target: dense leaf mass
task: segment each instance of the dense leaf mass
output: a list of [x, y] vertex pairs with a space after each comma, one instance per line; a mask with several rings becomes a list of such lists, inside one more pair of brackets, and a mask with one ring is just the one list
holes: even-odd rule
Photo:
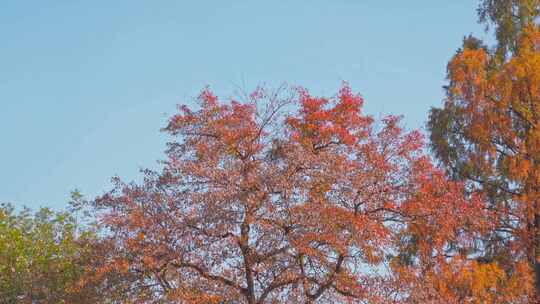
[[[484, 1], [482, 17], [494, 23], [497, 29], [497, 43], [492, 51], [475, 38], [466, 39], [463, 48], [458, 51], [448, 64], [447, 99], [442, 109], [432, 109], [428, 126], [431, 133], [431, 146], [435, 154], [454, 179], [466, 182], [468, 190], [483, 192], [488, 200], [488, 207], [492, 215], [492, 227], [483, 233], [479, 254], [483, 259], [498, 264], [502, 272], [492, 275], [500, 281], [519, 281], [524, 283], [513, 289], [515, 294], [530, 302], [539, 301], [540, 278], [536, 278], [536, 292], [534, 287], [535, 273], [540, 270], [540, 168], [540, 130], [538, 125], [540, 117], [540, 31], [537, 24], [540, 3], [536, 1]], [[510, 292], [505, 292], [500, 298], [508, 297], [507, 302], [517, 302]]]
[[[459, 265], [470, 265], [467, 254], [474, 246], [474, 235], [486, 225], [480, 218], [484, 211], [481, 196], [465, 195], [461, 184], [449, 181], [422, 152], [423, 145], [421, 133], [402, 131], [398, 117], [388, 116], [378, 122], [361, 112], [363, 100], [345, 84], [334, 98], [315, 97], [303, 88], [279, 92], [257, 89], [242, 102], [235, 100], [220, 101], [208, 88], [201, 92], [196, 109], [182, 105], [163, 130], [171, 135], [162, 172], [145, 171], [145, 181], [139, 184], [116, 181], [115, 189], [95, 201], [103, 223], [108, 229], [114, 245], [108, 269], [139, 275], [132, 301], [183, 303], [399, 303], [416, 303], [417, 299], [441, 299], [436, 293], [442, 276], [462, 268], [447, 263], [459, 258]], [[498, 271], [495, 266], [459, 276], [465, 281], [479, 272]], [[414, 292], [420, 285], [431, 286], [427, 295]], [[490, 290], [498, 283], [490, 281], [478, 288]]]
[[44, 207], [35, 213], [31, 213], [27, 208], [17, 213], [10, 204], [1, 204], [0, 209], [0, 304], [29, 303], [93, 303], [103, 301], [102, 290], [94, 284], [81, 284], [82, 280], [88, 273], [87, 271], [92, 265], [96, 236], [93, 230], [81, 228], [73, 216], [67, 212], [55, 212]]

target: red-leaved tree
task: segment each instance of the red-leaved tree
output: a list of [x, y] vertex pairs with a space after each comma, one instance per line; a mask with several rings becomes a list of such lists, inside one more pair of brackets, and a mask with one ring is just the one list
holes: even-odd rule
[[197, 109], [182, 105], [163, 130], [172, 136], [162, 172], [146, 171], [143, 183], [126, 183], [116, 180], [114, 189], [94, 202], [99, 209], [101, 221], [108, 229], [113, 245], [103, 269], [133, 274], [138, 278], [128, 291], [133, 303], [324, 303], [385, 303], [421, 301], [410, 290], [424, 284], [433, 283], [423, 299], [437, 299], [436, 277], [453, 258], [467, 259], [474, 244], [474, 233], [484, 225], [481, 200], [473, 195], [465, 196], [461, 185], [449, 182], [422, 152], [423, 144], [420, 132], [403, 132], [397, 117], [389, 116], [378, 122], [361, 112], [363, 100], [345, 84], [334, 98], [312, 97], [304, 88], [274, 93], [259, 88], [241, 102], [233, 100], [221, 101], [208, 89], [203, 90], [198, 99]]

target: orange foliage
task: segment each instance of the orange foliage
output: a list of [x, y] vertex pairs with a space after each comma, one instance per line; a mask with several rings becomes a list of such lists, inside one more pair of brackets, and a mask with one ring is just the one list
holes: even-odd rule
[[[482, 215], [483, 202], [480, 197], [464, 197], [462, 185], [449, 182], [422, 152], [423, 144], [420, 132], [403, 132], [397, 117], [386, 117], [379, 124], [361, 112], [363, 100], [346, 85], [332, 98], [313, 97], [303, 88], [286, 96], [259, 89], [244, 102], [232, 101], [222, 102], [207, 88], [201, 94], [197, 111], [183, 105], [164, 130], [175, 137], [168, 145], [167, 158], [162, 172], [146, 171], [143, 184], [117, 182], [114, 190], [94, 202], [101, 210], [102, 223], [110, 229], [114, 255], [119, 261], [108, 266], [138, 276], [136, 299], [142, 296], [182, 303], [208, 303], [228, 301], [243, 303], [302, 303], [325, 302], [356, 303], [388, 303], [406, 298], [413, 292], [396, 287], [392, 280], [400, 270], [395, 255], [403, 250], [402, 237], [416, 236], [419, 250], [409, 252], [422, 263], [408, 264], [417, 271], [429, 264], [447, 265], [433, 255], [460, 256], [458, 250], [471, 246], [474, 233], [463, 228], [480, 229], [485, 223], [475, 219]], [[415, 287], [413, 283], [420, 278], [402, 276], [404, 285]]]
[[[504, 273], [494, 270], [495, 265], [472, 268], [479, 274], [492, 273], [490, 280], [506, 281], [508, 286], [514, 286], [513, 293], [518, 298], [512, 301], [487, 298], [489, 303], [520, 303], [521, 296], [531, 301], [534, 296], [534, 284], [529, 282], [534, 276], [534, 267], [539, 267], [540, 251], [540, 36], [540, 31], [537, 26], [530, 25], [524, 28], [517, 41], [517, 48], [511, 57], [501, 63], [499, 58], [482, 48], [460, 50], [448, 64], [449, 94], [444, 110], [453, 114], [451, 128], [445, 136], [446, 140], [452, 136], [462, 150], [456, 158], [459, 161], [445, 163], [457, 170], [459, 175], [470, 182], [471, 187], [481, 189], [491, 197], [492, 202], [490, 206], [492, 226], [488, 236], [488, 242], [493, 242], [498, 250], [504, 249], [508, 257], [504, 257]], [[523, 271], [528, 273], [517, 275], [526, 283], [516, 284], [514, 276]], [[448, 148], [439, 149], [440, 155], [449, 155]], [[459, 167], [458, 162], [467, 164]], [[497, 285], [490, 281], [489, 286]], [[469, 288], [476, 289], [474, 284]], [[495, 254], [494, 259], [500, 258]]]

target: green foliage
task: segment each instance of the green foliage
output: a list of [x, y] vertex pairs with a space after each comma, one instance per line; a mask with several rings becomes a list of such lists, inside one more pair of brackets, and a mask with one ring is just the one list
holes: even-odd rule
[[509, 53], [514, 53], [517, 47], [516, 38], [525, 26], [530, 23], [535, 22], [540, 14], [540, 0], [482, 0], [478, 10], [480, 22], [485, 23], [487, 27], [492, 26], [498, 43], [496, 47], [496, 51], [497, 57], [504, 60]]
[[92, 241], [95, 237], [94, 232], [88, 229], [83, 230], [78, 227], [74, 217], [66, 212], [55, 212], [47, 208], [43, 208], [33, 214], [28, 208], [17, 213], [10, 204], [1, 204], [0, 209], [0, 303], [74, 303], [68, 299], [77, 295], [80, 291], [77, 284], [85, 271], [84, 267], [92, 252]]

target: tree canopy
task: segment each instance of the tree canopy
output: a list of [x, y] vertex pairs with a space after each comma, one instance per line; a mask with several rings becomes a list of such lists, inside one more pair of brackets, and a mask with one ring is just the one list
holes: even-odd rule
[[[493, 213], [494, 227], [482, 237], [482, 255], [485, 260], [495, 261], [504, 268], [506, 276], [528, 274], [524, 281], [532, 281], [539, 270], [540, 247], [539, 152], [538, 122], [540, 117], [540, 65], [540, 31], [536, 23], [540, 4], [536, 1], [483, 1], [480, 12], [481, 19], [495, 24], [497, 43], [491, 50], [477, 39], [469, 38], [448, 63], [448, 75], [447, 98], [443, 107], [432, 109], [428, 124], [432, 151], [453, 178], [466, 182], [469, 189], [482, 191], [489, 201], [488, 207]], [[522, 284], [522, 293], [532, 299], [538, 297], [538, 292], [528, 284]], [[537, 290], [540, 290], [540, 279], [536, 278]]]
[[188, 303], [266, 303], [283, 302], [314, 303], [357, 302], [382, 303], [408, 301], [421, 297], [415, 290], [422, 284], [434, 285], [421, 299], [438, 299], [435, 283], [426, 274], [438, 277], [451, 259], [458, 259], [465, 265], [465, 252], [473, 247], [474, 234], [486, 224], [477, 220], [483, 211], [483, 199], [476, 195], [465, 195], [461, 184], [449, 181], [442, 172], [436, 169], [422, 151], [423, 143], [419, 131], [405, 132], [400, 126], [399, 117], [389, 116], [377, 121], [361, 112], [363, 100], [345, 84], [334, 97], [315, 97], [302, 87], [281, 93], [260, 89], [249, 94], [243, 102], [234, 99], [221, 101], [207, 88], [200, 93], [196, 110], [182, 105], [163, 130], [171, 135], [162, 172], [146, 171], [143, 184], [117, 182], [115, 189], [93, 202], [101, 210], [100, 218], [111, 234], [115, 259], [106, 267], [139, 275], [134, 299]]
[[80, 227], [73, 216], [67, 212], [55, 212], [47, 208], [43, 208], [33, 214], [28, 208], [17, 213], [10, 204], [2, 204], [0, 208], [0, 303], [95, 303], [100, 297], [95, 286], [86, 285], [83, 289], [79, 283], [85, 274], [93, 253], [93, 246], [96, 236], [93, 230]]

